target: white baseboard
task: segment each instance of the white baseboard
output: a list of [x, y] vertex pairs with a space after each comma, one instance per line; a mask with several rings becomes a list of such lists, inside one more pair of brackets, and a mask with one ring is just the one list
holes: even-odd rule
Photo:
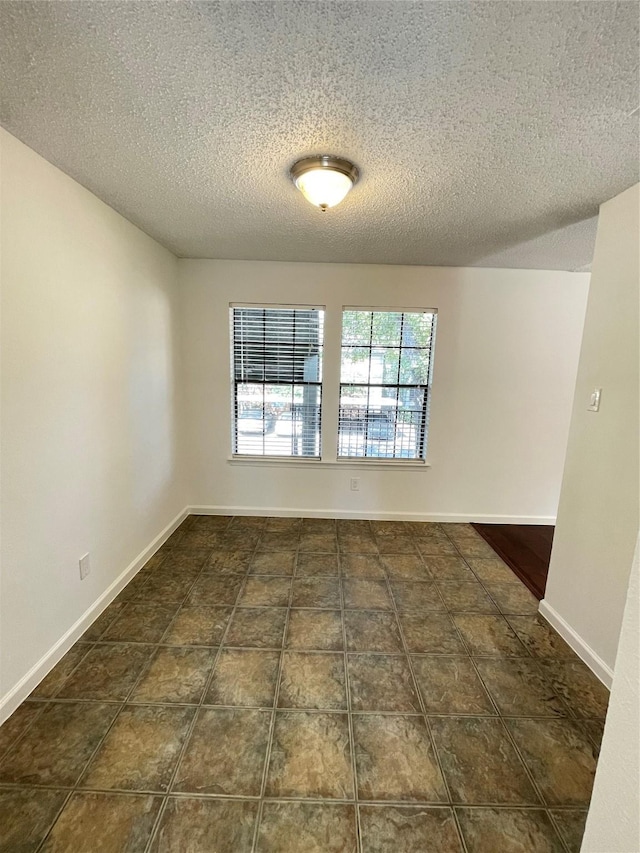
[[540, 603], [539, 613], [559, 634], [607, 688], [611, 689], [613, 677], [613, 671], [597, 654], [557, 612], [554, 608], [543, 599]]
[[223, 506], [219, 505], [197, 505], [189, 507], [189, 513], [205, 515], [220, 515], [290, 517], [357, 519], [428, 522], [439, 522], [512, 524], [553, 525], [556, 521], [555, 517], [541, 516], [518, 516], [475, 514], [423, 513], [404, 511], [384, 512], [365, 509], [361, 510], [313, 509], [294, 507]]
[[134, 559], [96, 601], [40, 659], [7, 694], [0, 699], [0, 726], [27, 697], [106, 608], [133, 577], [156, 552], [189, 514], [189, 508], [185, 508], [171, 521], [149, 545]]

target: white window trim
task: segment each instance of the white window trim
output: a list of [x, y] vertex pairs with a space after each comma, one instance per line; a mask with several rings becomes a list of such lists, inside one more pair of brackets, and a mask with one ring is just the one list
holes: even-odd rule
[[[343, 312], [351, 310], [382, 312], [413, 312], [438, 314], [438, 308], [427, 307], [344, 305], [340, 308], [316, 303], [293, 303], [240, 301], [229, 303], [229, 308], [315, 309], [324, 311], [324, 333], [323, 346], [321, 427], [320, 432], [320, 457], [268, 456], [253, 456], [230, 453], [226, 461], [230, 466], [247, 467], [319, 468], [390, 470], [423, 471], [433, 466], [429, 459], [409, 459], [366, 457], [337, 457], [338, 422]], [[233, 315], [230, 309], [229, 336], [228, 344], [230, 388], [229, 398], [230, 410], [230, 441], [233, 448], [235, 426], [233, 400]], [[435, 355], [435, 340], [432, 356], [432, 371]]]

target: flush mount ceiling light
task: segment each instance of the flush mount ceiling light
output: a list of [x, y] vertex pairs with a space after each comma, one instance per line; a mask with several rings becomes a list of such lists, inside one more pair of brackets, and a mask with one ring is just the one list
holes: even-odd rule
[[323, 155], [299, 160], [292, 166], [290, 171], [291, 177], [296, 186], [310, 203], [320, 208], [323, 212], [340, 203], [355, 184], [359, 176], [358, 168], [348, 160], [328, 155]]

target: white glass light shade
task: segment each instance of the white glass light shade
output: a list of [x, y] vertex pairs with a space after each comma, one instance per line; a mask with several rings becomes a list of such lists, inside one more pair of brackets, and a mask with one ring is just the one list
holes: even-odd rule
[[357, 180], [358, 172], [357, 168], [348, 161], [327, 156], [323, 156], [299, 161], [291, 168], [291, 175], [296, 186], [310, 203], [318, 207], [323, 211], [340, 203], [345, 197]]

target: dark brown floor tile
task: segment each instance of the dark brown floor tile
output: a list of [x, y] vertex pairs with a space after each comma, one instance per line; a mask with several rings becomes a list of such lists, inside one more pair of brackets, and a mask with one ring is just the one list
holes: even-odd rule
[[298, 578], [293, 581], [293, 585], [291, 603], [293, 607], [302, 607], [332, 609], [340, 607], [340, 583], [338, 578], [328, 577], [310, 577], [306, 578]]
[[303, 533], [330, 534], [335, 535], [337, 531], [336, 526], [336, 520], [331, 518], [318, 518], [311, 517], [300, 519], [300, 526]]
[[258, 529], [253, 531], [245, 529], [233, 531], [230, 528], [218, 536], [218, 547], [224, 550], [243, 550], [252, 551], [262, 543], [262, 539], [269, 535]]
[[467, 560], [476, 576], [484, 583], [488, 584], [497, 583], [510, 583], [520, 587], [522, 583], [512, 570], [495, 554], [487, 558], [482, 558], [468, 557]]
[[345, 710], [347, 706], [344, 665], [344, 654], [287, 651], [284, 654], [278, 701], [278, 708]]
[[239, 647], [278, 648], [282, 647], [285, 623], [287, 612], [285, 608], [243, 608], [235, 610], [225, 638], [225, 645]]
[[386, 582], [366, 579], [347, 579], [343, 582], [343, 588], [345, 607], [348, 608], [374, 610], [390, 610], [393, 606]]
[[538, 804], [539, 800], [500, 720], [496, 719], [467, 717], [435, 717], [430, 720], [433, 735], [438, 753], [453, 801], [471, 804]]
[[400, 653], [404, 651], [396, 617], [392, 612], [377, 611], [355, 610], [353, 611], [345, 611], [344, 616], [347, 650], [353, 652], [367, 652]]
[[465, 657], [434, 656], [412, 656], [412, 664], [416, 681], [421, 692], [427, 713], [460, 715], [475, 714], [495, 714], [494, 708], [469, 658]]
[[441, 539], [433, 537], [417, 538], [413, 537], [418, 551], [423, 557], [442, 556], [458, 556], [458, 552], [453, 543], [445, 537]]
[[92, 624], [85, 632], [82, 636], [82, 641], [98, 640], [106, 630], [121, 613], [127, 602], [123, 601], [111, 603]]
[[139, 574], [152, 574], [161, 566], [168, 556], [168, 551], [159, 550], [145, 563]]
[[249, 649], [223, 649], [216, 663], [212, 680], [205, 697], [205, 704], [218, 705], [260, 707], [272, 707], [274, 698], [280, 657], [280, 652]]
[[232, 612], [232, 607], [213, 607], [186, 605], [180, 609], [164, 635], [162, 639], [163, 644], [179, 646], [187, 645], [218, 646], [222, 640]]
[[380, 520], [374, 520], [370, 521], [370, 529], [376, 537], [387, 536], [404, 536], [409, 534], [409, 530], [406, 523], [402, 521]]
[[295, 571], [296, 577], [321, 576], [339, 576], [339, 571], [338, 560], [337, 555], [332, 554], [300, 553], [297, 558]]
[[214, 550], [203, 567], [203, 571], [224, 575], [231, 574], [245, 574], [248, 570], [252, 555], [251, 551], [232, 551]]
[[381, 562], [389, 578], [393, 581], [431, 581], [432, 577], [425, 565], [421, 557], [411, 554], [394, 554], [381, 557]]
[[190, 605], [219, 606], [235, 604], [244, 580], [242, 575], [227, 575], [221, 576], [211, 573], [200, 575], [191, 590], [187, 600]]
[[446, 581], [471, 581], [476, 580], [475, 576], [464, 560], [458, 556], [432, 556], [424, 555], [423, 558], [425, 565], [432, 576], [437, 582]]
[[326, 650], [338, 651], [343, 649], [342, 619], [339, 611], [319, 610], [301, 610], [291, 609], [290, 613], [286, 641], [286, 648]]
[[420, 713], [421, 709], [408, 662], [405, 656], [397, 656], [358, 654], [349, 654], [347, 663], [348, 667], [351, 699], [351, 706], [354, 711], [379, 711]]
[[174, 531], [163, 544], [158, 553], [166, 553], [178, 546], [187, 531], [191, 529], [189, 525], [184, 526], [182, 525]]
[[353, 805], [290, 802], [267, 802], [264, 806], [258, 841], [257, 853], [357, 853], [357, 840], [355, 810]]
[[66, 796], [66, 792], [42, 790], [18, 789], [20, 790], [0, 790], [0, 852], [5, 853], [35, 853], [63, 804]]
[[488, 853], [488, 851], [499, 851], [503, 853], [558, 853], [563, 853], [563, 847], [550, 819], [543, 809], [532, 809], [458, 808], [456, 811], [469, 853]]
[[393, 596], [398, 610], [402, 612], [444, 611], [445, 607], [436, 585], [432, 583], [415, 583], [395, 581], [391, 585]]
[[438, 583], [438, 588], [447, 608], [451, 612], [473, 612], [489, 614], [498, 612], [498, 608], [494, 602], [487, 594], [480, 583], [476, 581], [445, 581]]
[[596, 764], [595, 747], [574, 721], [565, 719], [549, 720], [521, 720], [509, 719], [507, 724], [528, 767], [548, 804], [555, 806], [588, 806], [590, 799]]
[[[204, 529], [192, 529], [184, 532], [176, 542], [174, 549], [203, 550], [219, 547], [220, 540], [223, 533], [222, 531], [215, 531]], [[165, 547], [171, 543], [167, 542]]]
[[274, 532], [293, 533], [300, 533], [304, 519], [289, 517], [268, 517], [266, 520], [266, 525], [265, 530], [270, 533]]
[[559, 809], [550, 811], [555, 822], [560, 834], [571, 853], [580, 853], [587, 816], [587, 810], [571, 809]]
[[441, 522], [440, 524], [442, 529], [453, 541], [457, 541], [459, 539], [469, 539], [474, 540], [480, 538], [470, 523], [466, 522]]
[[452, 617], [456, 625], [470, 649], [472, 654], [481, 655], [512, 656], [526, 656], [526, 651], [505, 619], [501, 616], [473, 614], [457, 614]]
[[336, 534], [327, 533], [307, 533], [303, 527], [303, 531], [299, 541], [299, 552], [324, 553], [329, 553], [336, 554], [338, 550]]
[[153, 645], [107, 643], [94, 646], [59, 690], [59, 697], [70, 699], [95, 699], [109, 701], [124, 701], [153, 652]]
[[534, 615], [538, 612], [539, 604], [538, 599], [522, 584], [504, 583], [502, 584], [488, 584], [487, 589], [502, 613], [506, 614], [525, 615]]
[[120, 592], [113, 602], [117, 604], [131, 602], [138, 598], [143, 592], [145, 587], [149, 580], [149, 574], [140, 574], [135, 576], [134, 576]]
[[267, 797], [303, 797], [349, 799], [354, 795], [349, 742], [349, 728], [346, 714], [336, 713], [316, 713], [297, 711], [278, 711], [276, 718], [266, 790]]
[[176, 613], [179, 605], [175, 603], [171, 604], [144, 604], [135, 602], [129, 604], [120, 615], [105, 632], [102, 639], [110, 641], [125, 642], [154, 643], [159, 641]]
[[575, 716], [587, 718], [605, 718], [609, 699], [609, 691], [588, 668], [581, 660], [574, 661], [544, 661], [539, 664], [555, 691], [563, 697]]
[[420, 553], [424, 556], [435, 556], [458, 555], [455, 547], [451, 541], [441, 529], [412, 530], [412, 534], [416, 545]]
[[38, 703], [26, 701], [22, 703], [2, 725], [0, 728], [0, 760], [3, 755], [27, 729], [31, 725], [38, 715], [46, 706], [42, 703]]
[[567, 715], [566, 708], [534, 660], [522, 658], [500, 658], [496, 659], [478, 658], [475, 663], [486, 686], [502, 714], [509, 716], [531, 716], [554, 717]]
[[604, 720], [601, 719], [597, 720], [583, 720], [581, 724], [583, 728], [595, 746], [599, 755], [604, 731]]
[[540, 658], [565, 659], [576, 660], [577, 656], [569, 646], [549, 624], [541, 616], [509, 616], [508, 621], [528, 651], [534, 656]]
[[418, 716], [370, 715], [354, 714], [353, 723], [357, 773], [358, 794], [359, 800], [400, 800], [410, 802], [446, 802], [446, 789], [433, 750], [424, 719]]
[[197, 648], [172, 648], [160, 647], [130, 697], [130, 701], [137, 703], [179, 703], [196, 704], [200, 701], [208, 675], [214, 663], [215, 653], [209, 649]]
[[350, 578], [366, 578], [384, 580], [386, 576], [380, 557], [374, 554], [344, 554], [341, 558], [341, 567], [343, 576]]
[[265, 516], [233, 516], [226, 529], [231, 532], [244, 531], [244, 530], [253, 531], [266, 529], [267, 519]]
[[375, 539], [372, 534], [368, 535], [356, 534], [344, 534], [338, 536], [339, 549], [342, 554], [354, 553], [355, 554], [378, 554], [378, 547]]
[[150, 849], [150, 853], [251, 853], [255, 823], [257, 816], [258, 806], [257, 802], [226, 799], [182, 798], [169, 798], [155, 837]]
[[419, 553], [412, 537], [408, 535], [387, 535], [380, 536], [376, 539], [380, 555], [395, 554], [415, 554]]
[[363, 853], [462, 853], [462, 848], [452, 810], [444, 807], [376, 806], [361, 805], [359, 809], [363, 848]]
[[259, 552], [254, 555], [250, 567], [250, 574], [256, 574], [269, 575], [292, 576], [294, 572], [296, 557], [296, 552], [292, 550], [290, 551], [273, 551]]
[[81, 642], [71, 647], [69, 650], [40, 683], [30, 694], [31, 698], [50, 698], [56, 695], [61, 686], [91, 649], [92, 645]]
[[465, 648], [459, 637], [451, 618], [448, 614], [435, 612], [422, 612], [418, 613], [400, 613], [400, 621], [407, 647], [410, 652], [432, 654], [465, 654]]
[[80, 784], [84, 788], [129, 790], [136, 791], [166, 791], [194, 714], [195, 708], [156, 706], [128, 706], [123, 709], [84, 774]]
[[490, 558], [495, 557], [495, 552], [488, 543], [478, 537], [478, 540], [464, 539], [455, 539], [455, 545], [464, 558]]
[[271, 718], [271, 711], [251, 710], [201, 709], [195, 727], [176, 776], [174, 790], [183, 792], [217, 794], [241, 796], [258, 796], [260, 792]]
[[365, 519], [336, 519], [336, 526], [339, 536], [350, 535], [362, 535], [371, 537], [373, 534], [370, 521]]
[[249, 576], [237, 601], [238, 606], [262, 606], [287, 607], [289, 603], [289, 597], [291, 589], [291, 580], [287, 578], [274, 576], [260, 576]]
[[66, 805], [42, 849], [43, 853], [66, 853], [71, 850], [75, 853], [144, 853], [162, 802], [161, 798], [152, 796], [94, 793], [74, 793]]
[[232, 516], [221, 515], [190, 514], [182, 525], [187, 525], [186, 529], [195, 530], [201, 530], [213, 532], [219, 532], [227, 529], [232, 520]]
[[266, 552], [295, 552], [300, 540], [301, 533], [298, 531], [291, 531], [283, 532], [266, 532], [263, 536], [260, 543], [260, 550]]
[[97, 703], [52, 703], [48, 704], [17, 744], [7, 752], [0, 766], [0, 782], [49, 785], [71, 786], [75, 784], [86, 764], [117, 713], [117, 706]]
[[163, 563], [161, 569], [163, 573], [167, 573], [171, 572], [177, 575], [188, 573], [197, 574], [205, 565], [211, 553], [209, 548], [187, 550], [177, 549], [170, 551]]
[[158, 573], [149, 580], [145, 587], [143, 592], [137, 601], [141, 603], [182, 603], [193, 585], [197, 575], [188, 575], [184, 576]]

